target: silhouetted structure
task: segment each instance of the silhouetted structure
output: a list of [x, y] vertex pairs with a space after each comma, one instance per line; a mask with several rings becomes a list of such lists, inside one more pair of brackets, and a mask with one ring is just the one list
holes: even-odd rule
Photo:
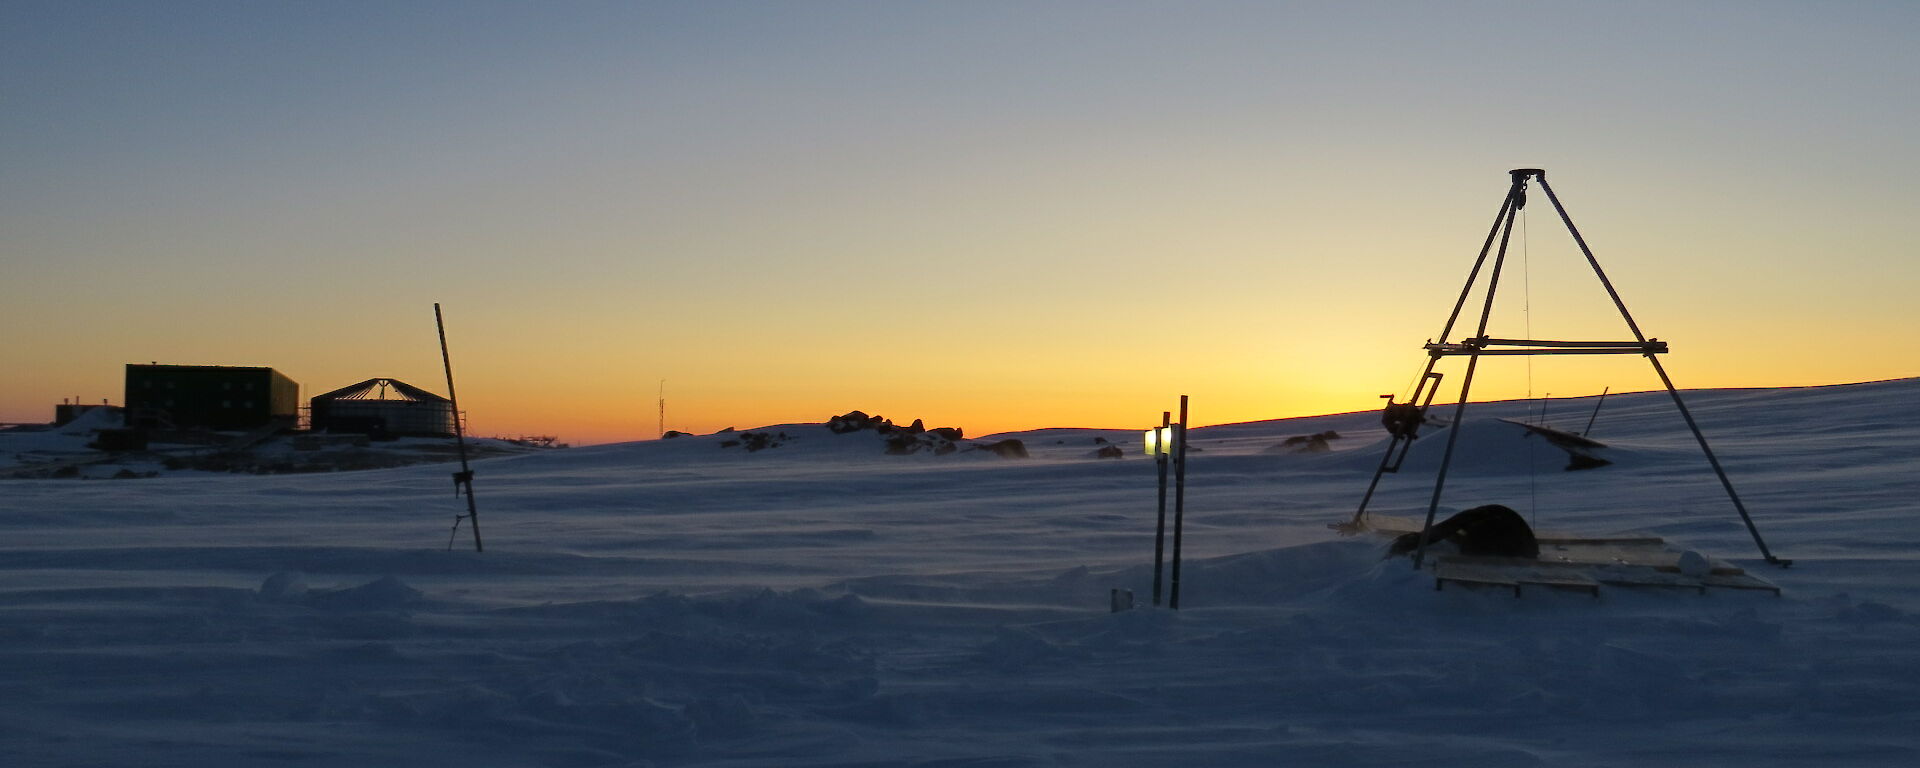
[[[1669, 352], [1668, 343], [1644, 334], [1539, 168], [1511, 169], [1509, 189], [1437, 342], [1429, 340], [1424, 346], [1429, 358], [1408, 401], [1396, 404], [1390, 394], [1383, 421], [1390, 431], [1387, 449], [1351, 521], [1339, 527], [1349, 530], [1364, 529], [1368, 505], [1384, 474], [1399, 471], [1443, 377], [1435, 368], [1444, 357], [1466, 356], [1467, 364], [1421, 532], [1413, 547], [1415, 567], [1422, 566], [1428, 544], [1435, 540], [1435, 520], [1464, 418], [1476, 369], [1482, 357], [1560, 355], [1641, 355], [1652, 365], [1766, 562], [1784, 567], [1792, 562], [1773, 555], [1657, 355]], [[1517, 214], [1527, 205], [1529, 183], [1538, 183], [1613, 304], [1634, 339], [1591, 341], [1492, 338], [1487, 333]], [[1484, 300], [1474, 335], [1449, 342], [1491, 253], [1494, 257], [1487, 272]], [[1577, 446], [1570, 437], [1593, 443], [1583, 436], [1561, 433], [1560, 447]], [[1523, 223], [1521, 252], [1524, 259], [1526, 231]]]
[[126, 373], [125, 405], [129, 427], [229, 430], [252, 430], [283, 420], [290, 426], [298, 416], [298, 383], [268, 367], [127, 364]]
[[357, 433], [373, 436], [415, 436], [450, 437], [455, 435], [453, 406], [449, 399], [394, 379], [373, 378], [352, 385], [314, 396], [310, 403], [311, 429], [316, 432]]
[[56, 406], [53, 426], [63, 426], [97, 409], [106, 409], [110, 413], [121, 409], [104, 403], [96, 404], [83, 404], [76, 402], [64, 402]]

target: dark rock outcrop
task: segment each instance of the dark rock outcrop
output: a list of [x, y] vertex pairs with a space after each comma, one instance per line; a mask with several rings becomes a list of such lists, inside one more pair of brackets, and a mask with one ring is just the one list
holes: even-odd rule
[[743, 447], [750, 453], [765, 449], [780, 447], [789, 438], [784, 432], [776, 434], [772, 433], [747, 431], [738, 433], [738, 439], [725, 440], [720, 443], [721, 448]]
[[877, 417], [871, 416], [857, 409], [846, 414], [832, 417], [826, 423], [829, 430], [836, 434], [844, 434], [873, 428], [882, 421]]
[[869, 430], [884, 438], [884, 452], [890, 455], [908, 455], [925, 450], [938, 455], [944, 455], [958, 450], [957, 442], [963, 439], [964, 432], [958, 427], [927, 427], [923, 419], [914, 419], [909, 425], [900, 426], [887, 419], [856, 410], [830, 418], [826, 423], [827, 428], [837, 435]]
[[1331, 430], [1309, 435], [1298, 435], [1289, 437], [1279, 444], [1270, 447], [1264, 452], [1271, 453], [1324, 453], [1332, 450], [1328, 441], [1340, 437], [1338, 433]]
[[1008, 438], [989, 444], [977, 446], [979, 450], [984, 450], [1003, 458], [1029, 458], [1029, 454], [1023, 442], [1018, 439]]

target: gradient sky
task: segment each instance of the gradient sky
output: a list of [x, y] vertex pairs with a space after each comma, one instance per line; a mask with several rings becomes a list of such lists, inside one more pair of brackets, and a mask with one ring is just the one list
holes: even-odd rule
[[[1904, 2], [836, 3], [7, 2], [0, 7], [0, 421], [45, 421], [62, 397], [118, 401], [126, 362], [275, 366], [312, 394], [380, 375], [443, 391], [430, 305], [445, 304], [462, 403], [477, 434], [554, 434], [578, 443], [653, 437], [656, 386], [666, 379], [669, 428], [694, 431], [821, 419], [853, 408], [984, 432], [1048, 426], [1144, 426], [1188, 392], [1199, 424], [1373, 408], [1417, 373], [1503, 196], [1509, 167], [1542, 167], [1645, 331], [1674, 344], [1667, 366], [1682, 387], [1822, 384], [1920, 375], [1920, 4]], [[1538, 201], [1494, 330], [1550, 338], [1628, 337], [1544, 200]], [[1475, 399], [1657, 388], [1645, 362], [1633, 357], [1492, 360]]]

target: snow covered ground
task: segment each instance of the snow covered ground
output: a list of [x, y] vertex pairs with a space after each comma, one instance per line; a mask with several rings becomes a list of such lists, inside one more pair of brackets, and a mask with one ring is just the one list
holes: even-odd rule
[[[1526, 416], [1525, 402], [1472, 407], [1444, 506], [1507, 503], [1551, 531], [1649, 532], [1730, 560], [1780, 584], [1785, 594], [1608, 589], [1600, 595], [1434, 588], [1404, 561], [1381, 561], [1382, 540], [1336, 536], [1370, 478], [1384, 434], [1371, 412], [1197, 429], [1191, 464], [1182, 611], [1107, 612], [1109, 588], [1150, 594], [1155, 474], [1133, 431], [1061, 429], [1019, 434], [1033, 457], [1007, 460], [981, 452], [887, 457], [873, 433], [835, 435], [818, 425], [779, 425], [791, 439], [756, 453], [720, 446], [726, 435], [539, 452], [476, 463], [484, 553], [473, 553], [465, 529], [446, 552], [456, 500], [445, 464], [348, 473], [243, 476], [182, 471], [140, 480], [0, 479], [0, 765], [311, 766], [936, 765], [1914, 765], [1920, 758], [1920, 431], [1900, 415], [1920, 394], [1920, 379], [1822, 388], [1690, 392], [1688, 400], [1786, 570], [1766, 567], [1663, 392], [1609, 397], [1594, 430], [1615, 465], [1563, 473], [1564, 454], [1493, 418]], [[1418, 441], [1403, 473], [1386, 478], [1374, 507], [1384, 513], [1422, 513], [1444, 431]], [[1334, 430], [1331, 454], [1275, 451], [1286, 437]], [[1581, 427], [1588, 401], [1555, 402], [1560, 427]], [[1092, 459], [1097, 436], [1124, 447], [1125, 459]]]

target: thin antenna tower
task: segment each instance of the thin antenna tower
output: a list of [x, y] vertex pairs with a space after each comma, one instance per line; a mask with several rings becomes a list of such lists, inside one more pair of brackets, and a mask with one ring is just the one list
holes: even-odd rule
[[659, 383], [658, 410], [659, 416], [657, 436], [662, 439], [665, 437], [664, 418], [666, 401], [664, 397], [664, 378]]
[[461, 414], [457, 401], [440, 304], [436, 302], [434, 308], [436, 323], [448, 388], [449, 407], [451, 407], [461, 471], [452, 474], [456, 496], [464, 495], [466, 499], [467, 513], [463, 515], [456, 515], [450, 534], [448, 547], [450, 551], [461, 520], [470, 520], [476, 552], [483, 551], [481, 536], [478, 529], [477, 510], [472, 490], [473, 472], [469, 466]]

